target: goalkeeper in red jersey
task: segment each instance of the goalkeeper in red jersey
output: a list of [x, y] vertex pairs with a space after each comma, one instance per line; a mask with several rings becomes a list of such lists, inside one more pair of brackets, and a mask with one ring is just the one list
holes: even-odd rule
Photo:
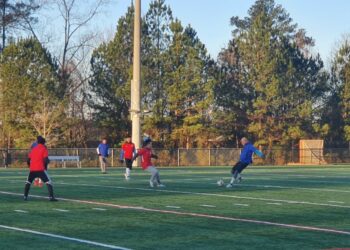
[[45, 139], [39, 136], [37, 141], [38, 145], [33, 148], [29, 154], [27, 163], [28, 163], [30, 170], [25, 186], [24, 195], [24, 200], [27, 201], [30, 188], [30, 187], [32, 183], [35, 178], [40, 178], [47, 186], [49, 194], [49, 200], [52, 201], [57, 201], [54, 196], [52, 183], [50, 177], [49, 177], [45, 168], [49, 161], [48, 158], [48, 151], [45, 145]]

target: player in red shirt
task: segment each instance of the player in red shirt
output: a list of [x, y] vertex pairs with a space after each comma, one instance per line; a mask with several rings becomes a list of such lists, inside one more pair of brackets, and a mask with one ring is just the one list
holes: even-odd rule
[[123, 163], [125, 159], [126, 168], [125, 177], [126, 180], [129, 180], [131, 171], [132, 169], [133, 157], [136, 152], [135, 146], [133, 142], [132, 144], [131, 137], [127, 137], [124, 144], [123, 143], [121, 152], [120, 156], [120, 160], [122, 164]]
[[24, 195], [24, 200], [27, 201], [30, 188], [30, 187], [32, 183], [35, 178], [40, 178], [47, 186], [49, 194], [49, 200], [52, 201], [57, 201], [54, 196], [53, 192], [53, 188], [50, 177], [48, 175], [45, 169], [45, 167], [48, 163], [49, 162], [48, 155], [48, 151], [45, 145], [45, 139], [41, 137], [39, 138], [38, 136], [37, 146], [33, 148], [29, 154], [27, 162], [29, 166], [30, 170], [25, 186]]
[[160, 181], [159, 171], [153, 166], [151, 159], [152, 158], [158, 159], [158, 157], [152, 153], [152, 141], [150, 138], [146, 138], [143, 143], [142, 149], [139, 149], [136, 155], [133, 157], [133, 161], [139, 156], [141, 156], [141, 165], [143, 169], [151, 173], [150, 184], [151, 187], [157, 186], [158, 187], [166, 187]]

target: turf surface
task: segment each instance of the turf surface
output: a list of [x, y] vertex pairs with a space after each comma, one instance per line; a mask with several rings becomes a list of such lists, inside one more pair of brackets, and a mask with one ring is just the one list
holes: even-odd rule
[[[350, 247], [350, 166], [329, 166], [325, 167], [250, 167], [244, 173], [244, 182], [231, 189], [216, 186], [216, 181], [223, 177], [226, 184], [229, 180], [229, 168], [218, 167], [198, 168], [160, 168], [161, 178], [166, 185], [166, 189], [151, 189], [148, 185], [149, 174], [138, 169], [134, 171], [131, 181], [124, 181], [123, 169], [111, 169], [107, 175], [100, 174], [97, 169], [58, 169], [49, 171], [53, 180], [57, 197], [66, 199], [56, 203], [48, 202], [46, 188], [31, 187], [31, 199], [27, 202], [22, 201], [22, 193], [27, 171], [23, 169], [0, 169], [0, 249], [104, 249], [104, 247], [78, 241], [85, 240], [132, 249], [330, 249]], [[73, 238], [79, 240], [62, 239], [4, 228], [4, 226]]]

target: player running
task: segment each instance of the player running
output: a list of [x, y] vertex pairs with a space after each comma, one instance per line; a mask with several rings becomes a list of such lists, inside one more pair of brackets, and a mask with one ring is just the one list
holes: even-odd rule
[[232, 188], [235, 183], [240, 183], [242, 180], [241, 173], [247, 166], [253, 162], [252, 159], [253, 153], [254, 153], [259, 156], [259, 157], [264, 158], [264, 154], [256, 148], [249, 141], [246, 137], [243, 137], [240, 142], [243, 146], [243, 148], [240, 155], [240, 159], [233, 167], [231, 171], [232, 177], [230, 182], [227, 186], [227, 188]]
[[138, 156], [141, 156], [141, 165], [143, 169], [151, 173], [150, 183], [150, 187], [166, 187], [160, 181], [159, 171], [153, 166], [151, 159], [152, 158], [158, 159], [158, 157], [152, 153], [152, 141], [150, 138], [146, 138], [143, 142], [142, 149], [139, 149], [137, 153], [133, 158], [133, 162]]
[[135, 153], [136, 155], [136, 151], [134, 143], [132, 143], [131, 138], [132, 137], [127, 137], [124, 144], [122, 145], [122, 149], [120, 155], [120, 162], [123, 163], [125, 159], [126, 169], [125, 173], [124, 175], [126, 180], [128, 180], [130, 179], [131, 169], [132, 171], [133, 157]]
[[45, 139], [39, 136], [37, 141], [38, 145], [33, 148], [29, 154], [27, 162], [29, 166], [30, 170], [25, 186], [24, 195], [24, 200], [27, 201], [30, 188], [30, 187], [32, 183], [35, 178], [40, 178], [47, 186], [49, 194], [49, 200], [52, 201], [57, 201], [54, 196], [52, 182], [45, 169], [45, 165], [47, 165], [49, 161], [48, 158], [48, 151], [45, 145]]
[[109, 147], [107, 143], [107, 139], [103, 138], [101, 143], [100, 143], [96, 149], [98, 156], [99, 156], [100, 166], [102, 174], [106, 174], [107, 163], [107, 159], [109, 155]]

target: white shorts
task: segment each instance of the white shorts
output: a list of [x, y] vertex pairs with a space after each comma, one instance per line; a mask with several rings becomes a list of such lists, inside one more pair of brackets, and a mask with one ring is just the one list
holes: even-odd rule
[[153, 175], [157, 174], [158, 172], [158, 171], [154, 166], [150, 166], [145, 170], [151, 173]]

